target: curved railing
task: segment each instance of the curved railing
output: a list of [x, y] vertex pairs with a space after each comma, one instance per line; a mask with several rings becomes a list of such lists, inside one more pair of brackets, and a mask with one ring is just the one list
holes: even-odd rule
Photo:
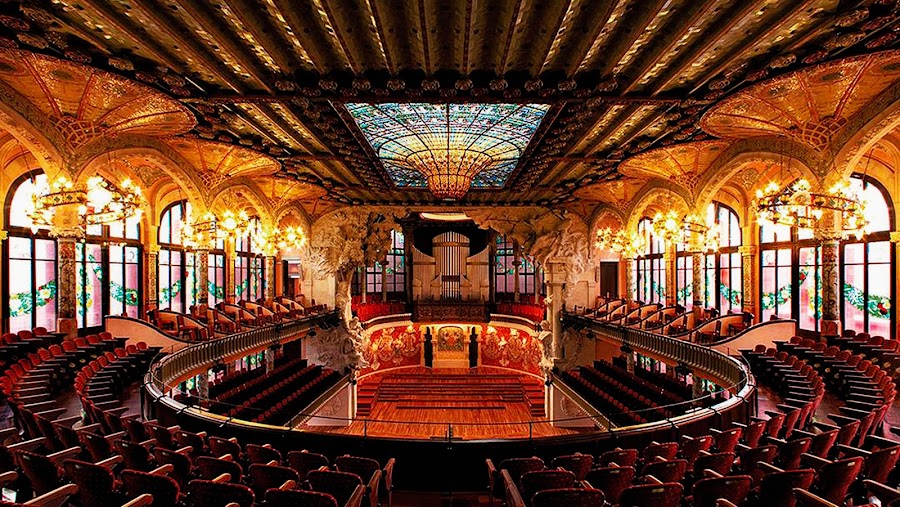
[[[319, 432], [297, 427], [275, 426], [238, 420], [210, 412], [198, 406], [187, 406], [164, 394], [181, 380], [214, 364], [218, 360], [241, 356], [261, 350], [291, 334], [305, 331], [315, 322], [308, 320], [256, 329], [214, 341], [192, 345], [155, 363], [145, 378], [144, 394], [150, 396], [156, 403], [141, 403], [151, 409], [146, 415], [158, 419], [161, 424], [178, 425], [187, 430], [239, 438], [243, 442], [270, 443], [281, 450], [312, 448], [326, 454], [342, 454], [353, 448], [377, 459], [395, 458], [410, 469], [409, 478], [421, 488], [439, 490], [450, 486], [463, 491], [481, 487], [482, 470], [471, 465], [484, 459], [532, 455], [555, 456], [576, 451], [595, 454], [614, 447], [640, 447], [651, 441], [677, 440], [682, 435], [704, 435], [712, 428], [728, 427], [732, 421], [748, 422], [755, 413], [755, 386], [749, 368], [738, 360], [706, 347], [672, 338], [610, 325], [603, 328], [587, 319], [584, 325], [608, 340], [617, 341], [643, 353], [686, 365], [712, 379], [728, 390], [726, 400], [711, 395], [688, 401], [677, 416], [644, 424], [618, 428], [604, 427], [595, 409], [586, 416], [504, 423], [460, 423], [374, 420], [362, 418], [350, 419], [310, 413], [298, 414], [293, 421], [303, 421], [311, 417], [326, 421], [333, 419], [335, 427], [362, 421], [362, 435]], [[423, 439], [388, 436], [378, 430], [380, 426], [413, 425], [432, 435]], [[542, 429], [574, 422], [593, 429], [552, 436]], [[435, 459], [459, 472], [451, 476], [431, 473]], [[466, 434], [487, 434], [477, 430], [487, 426], [500, 438], [471, 437]], [[567, 386], [555, 375], [550, 381], [565, 395]], [[325, 321], [326, 326], [336, 324], [336, 314], [333, 321]], [[351, 380], [345, 377], [340, 384], [345, 385]]]

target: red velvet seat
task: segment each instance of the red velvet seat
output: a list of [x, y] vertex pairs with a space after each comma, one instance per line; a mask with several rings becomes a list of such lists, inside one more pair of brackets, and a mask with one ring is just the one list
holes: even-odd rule
[[125, 496], [118, 491], [119, 485], [112, 473], [108, 468], [98, 464], [77, 460], [65, 460], [64, 465], [66, 476], [79, 487], [77, 496], [82, 507], [108, 507], [112, 505], [119, 505], [124, 502]]
[[227, 507], [230, 503], [235, 503], [242, 507], [253, 507], [254, 503], [254, 495], [252, 490], [248, 487], [240, 484], [210, 481], [197, 479], [189, 482], [189, 505], [199, 507]]
[[587, 473], [585, 480], [593, 487], [602, 490], [606, 496], [607, 500], [614, 505], [618, 502], [621, 492], [626, 488], [631, 486], [635, 476], [635, 469], [631, 466], [622, 466], [620, 467], [602, 467], [593, 469]]
[[339, 507], [337, 501], [332, 495], [325, 493], [313, 491], [271, 489], [266, 492], [265, 497], [267, 507]]
[[130, 498], [146, 494], [153, 495], [153, 507], [171, 507], [179, 505], [183, 500], [178, 483], [173, 479], [163, 474], [156, 474], [135, 470], [126, 469], [122, 471], [121, 476], [126, 495]]
[[749, 493], [752, 485], [752, 478], [748, 475], [737, 475], [735, 476], [730, 476], [707, 478], [696, 481], [693, 486], [692, 493], [692, 503], [693, 507], [716, 507], [718, 498], [724, 499], [736, 505], [742, 504]]
[[345, 472], [316, 470], [309, 472], [308, 477], [312, 490], [327, 493], [333, 496], [337, 501], [339, 505], [345, 505], [359, 486], [363, 486], [363, 481], [358, 475]]
[[683, 479], [687, 469], [687, 461], [682, 459], [675, 459], [667, 461], [659, 461], [647, 464], [642, 468], [642, 476], [652, 476], [661, 482], [665, 483], [672, 482], [679, 482]]
[[572, 472], [564, 470], [542, 470], [538, 471], [527, 472], [522, 475], [519, 482], [523, 497], [527, 503], [537, 492], [552, 489], [565, 489], [574, 487], [576, 478]]
[[296, 484], [299, 480], [298, 472], [288, 467], [274, 465], [252, 464], [249, 469], [250, 484], [257, 498], [263, 498], [269, 489], [276, 489], [281, 487], [288, 481], [292, 481]]
[[292, 451], [287, 454], [289, 466], [297, 472], [301, 481], [305, 481], [308, 473], [313, 470], [317, 470], [323, 466], [329, 467], [330, 463], [327, 457], [321, 454], [313, 453], [305, 451]]

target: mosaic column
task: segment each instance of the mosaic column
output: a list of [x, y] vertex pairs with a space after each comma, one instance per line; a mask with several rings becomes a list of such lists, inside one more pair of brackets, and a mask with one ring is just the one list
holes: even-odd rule
[[666, 270], [665, 281], [665, 306], [674, 306], [676, 303], [677, 281], [677, 273], [676, 260], [677, 256], [675, 243], [674, 242], [667, 245], [663, 258], [663, 262]]
[[625, 293], [624, 297], [627, 303], [631, 303], [633, 299], [634, 273], [634, 259], [630, 257], [625, 257], [622, 259], [625, 263]]
[[67, 333], [67, 339], [73, 339], [77, 333], [76, 304], [76, 244], [84, 235], [84, 229], [75, 225], [74, 227], [53, 227], [50, 234], [57, 239], [57, 255], [58, 259], [57, 270], [57, 331]]
[[197, 304], [206, 304], [209, 300], [209, 296], [208, 277], [209, 273], [208, 269], [209, 263], [209, 251], [206, 249], [198, 249], [195, 254], [195, 266], [196, 272], [195, 276], [198, 284], [197, 299]]
[[150, 310], [158, 308], [158, 283], [157, 274], [159, 246], [151, 245], [144, 250], [144, 277], [146, 290], [145, 295], [144, 310]]
[[546, 279], [548, 299], [547, 312], [547, 318], [551, 325], [552, 339], [552, 356], [555, 361], [561, 357], [560, 352], [560, 348], [562, 329], [562, 324], [561, 319], [564, 306], [564, 293], [563, 289], [566, 280], [567, 270], [565, 262], [560, 259], [553, 259], [548, 262], [546, 268]]
[[755, 292], [754, 275], [757, 271], [755, 268], [755, 261], [758, 250], [756, 246], [749, 245], [739, 247], [739, 251], [742, 261], [742, 298], [741, 302], [743, 311], [756, 315], [756, 302], [757, 298]]
[[692, 254], [692, 297], [693, 313], [697, 316], [701, 315], [704, 302], [705, 280], [703, 267], [704, 257], [703, 252], [695, 251]]
[[266, 264], [265, 268], [266, 276], [265, 299], [268, 300], [274, 299], [276, 291], [276, 266], [279, 265], [276, 261], [276, 256], [267, 256], [265, 259]]
[[842, 329], [842, 324], [840, 320], [839, 303], [840, 294], [839, 275], [839, 254], [840, 240], [834, 237], [823, 238], [821, 245], [822, 273], [822, 307], [821, 336], [840, 336]]
[[225, 294], [225, 301], [231, 303], [236, 303], [237, 299], [235, 295], [235, 241], [232, 237], [225, 240], [225, 277], [226, 281]]

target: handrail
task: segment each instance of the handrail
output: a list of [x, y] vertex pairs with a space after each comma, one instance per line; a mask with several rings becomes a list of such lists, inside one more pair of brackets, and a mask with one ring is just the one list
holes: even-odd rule
[[309, 414], [314, 414], [321, 408], [334, 396], [351, 383], [350, 382], [351, 377], [347, 373], [332, 386], [320, 395], [308, 405], [303, 413], [297, 415], [285, 425], [292, 428], [304, 424], [310, 419], [316, 417]]
[[202, 342], [186, 347], [161, 359], [153, 364], [145, 379], [145, 385], [154, 390], [153, 395], [164, 395], [172, 381], [205, 365], [213, 365], [217, 361], [225, 358], [242, 355], [248, 351], [258, 349], [289, 338], [308, 329], [313, 322], [334, 315], [333, 311], [325, 314], [317, 314], [293, 321], [278, 323], [233, 334], [219, 339]]
[[655, 333], [597, 321], [587, 318], [570, 314], [565, 317], [569, 320], [578, 320], [594, 332], [607, 339], [635, 349], [639, 349], [707, 374], [730, 386], [736, 386], [736, 391], [742, 391], [749, 381], [750, 372], [737, 360], [709, 347]]

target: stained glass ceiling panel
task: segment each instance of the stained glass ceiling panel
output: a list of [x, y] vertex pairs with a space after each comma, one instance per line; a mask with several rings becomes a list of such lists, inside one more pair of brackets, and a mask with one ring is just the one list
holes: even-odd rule
[[382, 163], [396, 187], [423, 188], [427, 186], [426, 177], [416, 169], [412, 161], [425, 153], [432, 157], [441, 150], [460, 150], [482, 153], [490, 157], [491, 162], [472, 179], [471, 188], [500, 188], [504, 186], [549, 108], [548, 104], [497, 104], [365, 103], [346, 103], [346, 108]]

